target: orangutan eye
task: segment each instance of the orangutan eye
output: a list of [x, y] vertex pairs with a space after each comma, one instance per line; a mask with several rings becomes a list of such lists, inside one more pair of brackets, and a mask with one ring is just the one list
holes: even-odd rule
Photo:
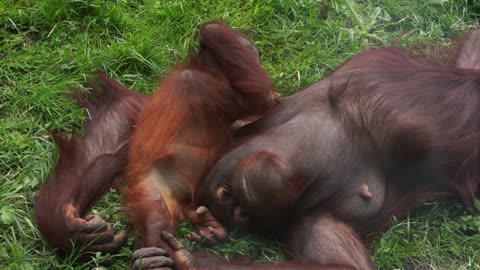
[[247, 215], [247, 211], [243, 208], [239, 207], [239, 212], [241, 216], [246, 216]]
[[231, 194], [229, 190], [225, 187], [222, 186], [218, 188], [216, 193], [219, 200], [224, 201], [228, 200], [231, 196]]
[[236, 206], [234, 210], [234, 216], [237, 221], [244, 221], [249, 218], [247, 210], [246, 209], [239, 206]]

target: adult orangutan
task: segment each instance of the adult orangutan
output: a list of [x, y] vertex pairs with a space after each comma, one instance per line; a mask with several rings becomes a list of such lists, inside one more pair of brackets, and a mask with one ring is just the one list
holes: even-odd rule
[[[383, 48], [365, 51], [352, 58], [325, 79], [290, 97], [285, 98], [261, 119], [245, 127], [237, 133], [239, 144], [220, 159], [207, 177], [200, 190], [200, 200], [220, 222], [230, 227], [242, 226], [256, 230], [268, 230], [277, 235], [294, 257], [293, 261], [278, 264], [222, 263], [193, 257], [171, 234], [164, 232], [163, 236], [173, 250], [177, 269], [375, 269], [362, 242], [369, 234], [381, 232], [388, 224], [391, 217], [404, 215], [421, 202], [434, 197], [450, 194], [459, 198], [467, 209], [473, 210], [480, 174], [480, 68], [480, 29], [468, 36], [458, 55], [456, 67], [444, 66], [412, 56], [403, 48]], [[165, 258], [158, 254], [157, 259]]]

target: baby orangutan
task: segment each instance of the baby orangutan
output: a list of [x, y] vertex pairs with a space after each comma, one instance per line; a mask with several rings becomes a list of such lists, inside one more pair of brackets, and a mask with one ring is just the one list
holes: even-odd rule
[[[199, 225], [200, 235], [192, 234], [193, 239], [202, 238], [215, 242], [215, 238], [224, 238], [226, 234], [222, 226], [215, 221], [206, 208], [202, 207], [195, 211], [191, 211], [195, 195], [200, 181], [208, 172], [220, 154], [226, 151], [232, 140], [232, 123], [236, 120], [251, 116], [261, 115], [275, 103], [273, 85], [265, 70], [260, 66], [257, 51], [247, 38], [231, 29], [223, 23], [214, 22], [204, 25], [200, 31], [200, 52], [191, 55], [187, 62], [168, 74], [160, 84], [157, 90], [149, 99], [140, 115], [130, 143], [129, 154], [129, 162], [124, 179], [123, 199], [128, 219], [139, 229], [141, 246], [147, 248], [136, 251], [135, 257], [147, 257], [135, 261], [133, 267], [145, 269], [155, 268], [155, 258], [148, 258], [152, 247], [168, 248], [161, 236], [161, 231], [175, 232], [177, 222], [187, 217]], [[219, 229], [217, 233], [213, 228]]]

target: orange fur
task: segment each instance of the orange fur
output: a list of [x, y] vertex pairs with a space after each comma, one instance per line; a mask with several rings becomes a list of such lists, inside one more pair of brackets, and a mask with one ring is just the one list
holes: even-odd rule
[[274, 104], [274, 92], [271, 80], [259, 64], [256, 53], [243, 36], [232, 30], [222, 23], [214, 22], [204, 26], [200, 33], [201, 48], [198, 53], [191, 55], [188, 62], [167, 75], [140, 114], [137, 126], [132, 137], [129, 153], [129, 163], [126, 174], [123, 195], [128, 219], [140, 229], [142, 246], [156, 246], [165, 247], [159, 233], [164, 230], [173, 232], [178, 221], [184, 218], [184, 209], [193, 202], [194, 192], [202, 177], [212, 165], [218, 155], [224, 151], [231, 141], [231, 124], [237, 119], [263, 113]]

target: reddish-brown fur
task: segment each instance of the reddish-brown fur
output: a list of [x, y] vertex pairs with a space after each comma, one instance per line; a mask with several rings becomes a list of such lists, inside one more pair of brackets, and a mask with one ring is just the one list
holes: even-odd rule
[[[138, 149], [132, 148], [133, 160], [137, 159], [138, 163], [130, 162], [129, 176], [139, 174], [153, 162], [160, 160], [167, 170], [181, 174], [183, 182], [176, 182], [174, 178], [168, 180], [178, 187], [175, 191], [184, 190], [189, 195], [171, 200], [183, 207], [191, 203], [194, 195], [193, 191], [202, 175], [222, 149], [229, 143], [231, 136], [230, 124], [237, 119], [250, 116], [257, 117], [274, 104], [276, 95], [271, 80], [260, 65], [256, 49], [245, 36], [235, 32], [222, 23], [214, 22], [202, 27], [200, 38], [201, 47], [199, 53], [191, 55], [190, 59], [167, 77], [160, 86], [161, 90], [154, 95], [138, 125], [142, 127], [136, 136]], [[87, 110], [92, 119], [87, 122], [85, 136], [70, 140], [55, 136], [60, 149], [60, 157], [55, 170], [39, 191], [35, 205], [36, 219], [40, 230], [50, 244], [62, 255], [68, 254], [74, 246], [72, 242], [78, 247], [86, 246], [88, 251], [114, 252], [125, 243], [126, 235], [123, 231], [115, 237], [113, 227], [98, 216], [85, 216], [86, 211], [99, 198], [112, 187], [114, 179], [123, 173], [128, 161], [128, 146], [137, 117], [148, 97], [129, 90], [100, 72], [97, 82], [93, 86], [94, 100], [81, 95], [77, 95], [80, 102]], [[139, 222], [148, 215], [154, 214], [156, 210], [163, 210], [154, 219], [167, 225], [161, 228], [172, 228], [178, 219], [183, 217], [185, 209], [166, 209], [162, 201], [145, 203], [142, 197], [144, 190], [137, 186], [138, 179], [127, 178], [121, 183], [115, 183], [116, 188], [126, 185], [124, 196], [127, 202], [127, 212], [134, 222]], [[212, 236], [209, 227], [220, 226], [207, 211], [192, 210], [185, 213], [199, 229]], [[196, 159], [190, 160], [182, 168], [177, 160], [196, 151]], [[157, 188], [146, 185], [148, 189], [158, 191], [169, 190], [169, 186]], [[152, 147], [144, 147], [142, 136], [146, 136]], [[151, 231], [158, 236], [162, 231]]]
[[[326, 79], [291, 97], [285, 99], [262, 119], [241, 129], [238, 149], [249, 149], [253, 140], [260, 151], [265, 145], [264, 137], [270, 139], [269, 150], [293, 147], [295, 160], [289, 166], [302, 170], [316, 151], [310, 143], [324, 139], [320, 136], [292, 141], [290, 131], [299, 136], [322, 128], [323, 122], [316, 126], [302, 118], [321, 111], [327, 106], [335, 113], [335, 118], [344, 128], [358, 153], [366, 154], [367, 158], [380, 158], [381, 170], [385, 175], [385, 191], [370, 189], [374, 199], [378, 192], [386, 192], [387, 196], [381, 209], [368, 219], [348, 219], [335, 213], [344, 198], [342, 192], [348, 192], [345, 187], [318, 204], [307, 203], [314, 197], [301, 196], [303, 205], [297, 203], [284, 221], [273, 225], [296, 260], [281, 264], [226, 264], [192, 257], [170, 234], [162, 234], [171, 251], [179, 269], [375, 269], [361, 241], [368, 233], [382, 232], [392, 215], [403, 215], [424, 200], [446, 194], [453, 194], [459, 197], [467, 207], [471, 207], [474, 194], [478, 188], [478, 110], [480, 73], [476, 64], [480, 58], [479, 43], [480, 29], [467, 38], [459, 55], [457, 65], [460, 69], [424, 62], [408, 55], [403, 49], [382, 49], [364, 52], [350, 60]], [[283, 125], [296, 117], [300, 124], [294, 131]], [[280, 129], [291, 140], [285, 141], [278, 137]], [[216, 187], [208, 181], [204, 193]], [[330, 173], [340, 172], [344, 167], [332, 167]], [[162, 253], [152, 253], [161, 263]], [[57, 195], [63, 191], [56, 190], [50, 194]], [[352, 205], [353, 211], [364, 211]], [[295, 148], [293, 142], [302, 147]], [[49, 216], [43, 211], [42, 216]]]
[[[232, 226], [242, 225], [255, 229], [265, 225], [278, 234], [296, 260], [285, 264], [226, 264], [201, 259], [193, 260], [189, 253], [169, 234], [162, 235], [172, 249], [179, 269], [375, 269], [361, 240], [372, 234], [380, 233], [387, 227], [393, 215], [401, 217], [425, 200], [445, 195], [457, 196], [471, 211], [480, 180], [480, 71], [477, 64], [480, 59], [480, 29], [468, 36], [459, 54], [456, 67], [444, 66], [412, 56], [403, 48], [384, 48], [364, 51], [351, 59], [322, 81], [282, 101], [264, 117], [243, 129], [241, 143], [219, 160], [205, 181], [201, 192], [207, 207], [220, 221]], [[274, 196], [265, 195], [268, 191], [283, 188], [292, 191], [291, 183], [304, 185], [292, 200], [292, 193], [280, 200], [291, 203], [278, 208]], [[288, 166], [277, 166], [278, 172], [273, 171], [271, 162], [244, 164], [254, 156], [265, 157], [265, 151], [270, 151], [275, 158]], [[246, 213], [239, 219], [235, 210], [240, 206]], [[225, 189], [229, 190], [227, 199], [224, 194]]]
[[84, 217], [86, 212], [92, 204], [112, 187], [114, 179], [122, 173], [127, 163], [128, 144], [136, 118], [146, 100], [146, 96], [132, 91], [103, 74], [99, 73], [96, 81], [92, 86], [93, 97], [88, 98], [84, 95], [76, 94], [80, 104], [86, 108], [90, 118], [87, 123], [84, 136], [78, 138], [68, 139], [58, 136], [54, 137], [60, 152], [57, 166], [46, 182], [39, 191], [35, 203], [35, 213], [38, 227], [47, 240], [63, 256], [72, 250], [74, 241], [78, 249], [87, 245], [87, 250], [109, 252], [113, 252], [125, 243], [126, 237], [124, 231], [115, 237], [113, 228], [97, 216]]
[[367, 129], [369, 133], [368, 143], [378, 148], [366, 150], [382, 158], [382, 169], [386, 179], [386, 200], [381, 211], [367, 223], [359, 222], [354, 225], [365, 234], [375, 233], [386, 227], [391, 216], [404, 216], [421, 202], [438, 196], [450, 194], [459, 198], [468, 210], [474, 210], [474, 196], [478, 188], [480, 155], [478, 151], [480, 144], [480, 73], [477, 71], [439, 65], [410, 56], [406, 50], [398, 48], [387, 48], [363, 52], [346, 63], [328, 78], [334, 80], [329, 95], [330, 103], [341, 116], [354, 140], [361, 139]]
[[480, 46], [477, 45], [480, 44], [480, 30], [476, 30], [465, 37], [461, 44], [460, 50], [459, 48], [456, 60], [456, 66], [459, 68], [471, 69], [480, 70]]
[[163, 230], [174, 233], [177, 221], [184, 219], [187, 206], [191, 205], [200, 180], [209, 169], [219, 154], [223, 152], [230, 143], [232, 138], [231, 124], [236, 120], [249, 116], [262, 114], [274, 104], [274, 90], [272, 82], [259, 64], [256, 53], [242, 36], [221, 23], [216, 22], [205, 25], [200, 32], [200, 41], [201, 47], [198, 53], [192, 54], [186, 63], [167, 75], [145, 106], [140, 116], [132, 138], [129, 153], [129, 163], [125, 177], [125, 187], [123, 191], [125, 210], [130, 221], [140, 229], [142, 247], [164, 247], [160, 234]]

